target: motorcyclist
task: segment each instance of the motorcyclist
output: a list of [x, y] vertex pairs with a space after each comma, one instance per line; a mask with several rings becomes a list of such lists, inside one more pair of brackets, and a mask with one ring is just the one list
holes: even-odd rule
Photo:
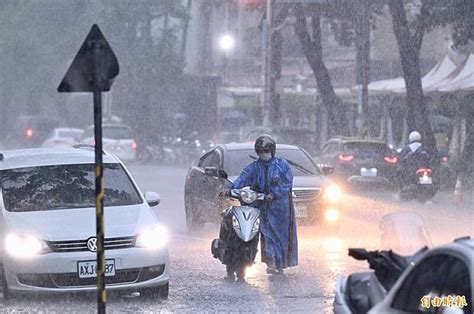
[[291, 195], [293, 176], [291, 169], [287, 161], [281, 158], [275, 156], [276, 150], [276, 144], [274, 140], [270, 135], [265, 134], [258, 137], [255, 142], [255, 151], [259, 158], [244, 168], [240, 175], [233, 183], [232, 189], [238, 189], [248, 186], [257, 187], [258, 191], [266, 194], [265, 201], [261, 206], [261, 216], [260, 229], [261, 239], [262, 261], [267, 264], [267, 273], [272, 274], [282, 274], [284, 268], [295, 266], [298, 264], [298, 255], [296, 225], [295, 216]]
[[400, 166], [400, 177], [402, 185], [411, 183], [415, 174], [417, 169], [430, 167], [430, 156], [427, 149], [425, 145], [421, 142], [422, 138], [419, 132], [413, 130], [409, 135], [408, 144], [403, 148], [399, 154]]

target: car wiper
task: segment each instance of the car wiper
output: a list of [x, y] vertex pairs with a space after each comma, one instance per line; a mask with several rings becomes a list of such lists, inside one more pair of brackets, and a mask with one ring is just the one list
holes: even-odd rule
[[[307, 174], [315, 175], [315, 173], [310, 170], [309, 170], [297, 163], [292, 161], [285, 158], [289, 164], [297, 168], [303, 172]], [[247, 155], [252, 159], [257, 160], [258, 158], [252, 155]]]
[[307, 174], [315, 175], [315, 173], [310, 170], [307, 169], [303, 166], [293, 161], [286, 159], [289, 164], [297, 168], [303, 172]]

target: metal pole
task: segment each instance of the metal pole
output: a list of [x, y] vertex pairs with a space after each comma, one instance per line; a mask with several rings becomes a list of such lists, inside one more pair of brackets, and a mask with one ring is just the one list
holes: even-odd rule
[[103, 208], [104, 191], [103, 176], [102, 133], [102, 106], [101, 83], [98, 68], [100, 65], [99, 55], [100, 43], [98, 42], [94, 44], [94, 90], [93, 94], [94, 108], [94, 120], [95, 142], [95, 179], [96, 189], [95, 193], [96, 197], [96, 216], [97, 260], [97, 267], [98, 271], [97, 276], [98, 300], [98, 313], [102, 314], [106, 312], [105, 269], [104, 244], [104, 221], [103, 217], [104, 213]]
[[273, 17], [272, 16], [273, 12], [272, 7], [272, 0], [267, 0], [266, 5], [266, 18], [263, 24], [263, 30], [262, 32], [264, 41], [263, 42], [263, 47], [262, 51], [263, 59], [263, 102], [263, 126], [268, 127], [270, 123], [269, 110], [271, 105], [270, 84], [270, 75], [272, 72], [272, 56], [271, 45]]

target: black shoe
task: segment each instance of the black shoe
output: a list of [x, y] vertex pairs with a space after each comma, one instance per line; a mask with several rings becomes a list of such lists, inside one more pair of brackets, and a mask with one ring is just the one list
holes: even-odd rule
[[266, 274], [279, 275], [283, 275], [284, 273], [283, 269], [276, 269], [271, 267], [267, 267], [266, 272], [268, 273]]

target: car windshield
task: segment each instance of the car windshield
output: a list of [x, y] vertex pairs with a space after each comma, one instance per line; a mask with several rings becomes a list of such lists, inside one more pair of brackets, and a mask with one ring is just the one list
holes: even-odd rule
[[349, 143], [344, 144], [344, 151], [347, 152], [360, 156], [361, 155], [375, 156], [384, 155], [388, 153], [389, 152], [389, 148], [384, 143], [364, 142], [353, 142]]
[[[277, 156], [285, 159], [289, 161], [292, 171], [294, 176], [307, 176], [320, 175], [320, 171], [313, 162], [302, 150], [296, 149], [277, 149]], [[232, 150], [228, 151], [227, 165], [225, 165], [225, 169], [229, 176], [238, 176], [243, 168], [255, 160], [257, 157], [253, 149], [246, 150]]]
[[[5, 209], [12, 212], [41, 211], [48, 210], [95, 207], [95, 179], [94, 164], [75, 164], [73, 165], [60, 165], [33, 167], [5, 170], [1, 172], [1, 180]], [[142, 200], [126, 172], [120, 164], [104, 164], [104, 179], [105, 191], [104, 206], [122, 206], [140, 204]]]

